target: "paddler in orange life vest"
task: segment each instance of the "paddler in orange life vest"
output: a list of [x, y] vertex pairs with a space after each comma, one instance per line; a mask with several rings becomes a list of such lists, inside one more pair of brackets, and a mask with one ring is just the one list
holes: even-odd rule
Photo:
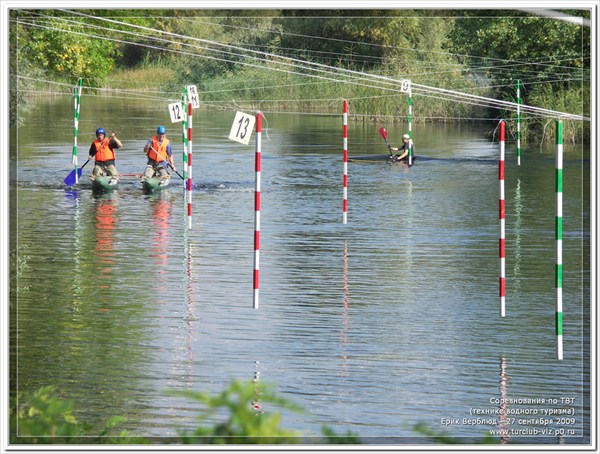
[[117, 138], [115, 133], [111, 131], [111, 136], [107, 138], [105, 129], [101, 127], [96, 130], [96, 138], [92, 143], [89, 150], [89, 158], [90, 160], [95, 157], [95, 165], [92, 173], [92, 177], [112, 175], [110, 176], [118, 176], [118, 172], [115, 166], [115, 162], [116, 158], [114, 150], [122, 147], [121, 141]]
[[165, 137], [166, 133], [166, 130], [164, 126], [158, 126], [156, 135], [149, 138], [144, 148], [144, 151], [148, 157], [147, 166], [144, 172], [144, 176], [147, 178], [154, 177], [163, 178], [168, 175], [167, 168], [167, 161], [175, 172], [176, 170], [174, 163], [170, 141]]

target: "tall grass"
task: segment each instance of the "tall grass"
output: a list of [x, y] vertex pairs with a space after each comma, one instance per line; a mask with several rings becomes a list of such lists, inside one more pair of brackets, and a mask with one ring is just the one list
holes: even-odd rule
[[173, 67], [159, 62], [154, 64], [147, 64], [140, 68], [128, 68], [116, 70], [109, 75], [105, 81], [104, 86], [108, 88], [117, 87], [127, 89], [148, 89], [154, 90], [171, 84], [177, 79], [176, 71]]
[[[408, 94], [393, 92], [373, 87], [374, 83], [368, 82], [354, 83], [350, 81], [343, 83], [309, 77], [302, 75], [271, 71], [266, 68], [246, 68], [208, 78], [198, 74], [190, 74], [188, 79], [180, 78], [179, 82], [183, 84], [190, 80], [197, 80], [202, 102], [207, 106], [227, 108], [234, 106], [249, 109], [259, 109], [265, 111], [282, 111], [324, 113], [336, 113], [340, 111], [341, 100], [346, 99], [350, 102], [350, 118], [369, 121], [387, 117], [393, 121], [405, 121], [408, 115]], [[461, 121], [468, 121], [474, 118], [484, 118], [486, 114], [481, 108], [434, 97], [413, 95], [413, 122], [440, 121], [448, 122]], [[462, 78], [457, 83], [464, 89], [476, 88], [474, 83]], [[400, 80], [402, 78], [391, 74], [389, 68], [377, 73]], [[449, 81], [457, 81], [450, 78], [446, 80], [433, 80], [432, 83], [442, 83], [447, 87]]]

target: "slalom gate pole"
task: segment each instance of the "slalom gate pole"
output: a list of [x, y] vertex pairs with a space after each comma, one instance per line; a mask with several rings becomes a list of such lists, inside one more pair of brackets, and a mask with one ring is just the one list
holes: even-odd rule
[[521, 125], [520, 106], [521, 102], [520, 89], [520, 80], [517, 80], [516, 102], [517, 104], [517, 165], [521, 165]]
[[187, 124], [188, 128], [187, 132], [188, 148], [187, 156], [188, 160], [187, 177], [187, 195], [188, 193], [187, 204], [188, 228], [191, 229], [192, 227], [192, 191], [193, 187], [192, 170], [192, 144], [193, 140], [192, 139], [193, 135], [192, 133], [193, 129], [192, 122], [192, 104], [190, 101], [188, 104], [188, 109]]
[[255, 167], [255, 218], [254, 241], [254, 252], [253, 297], [253, 308], [258, 310], [259, 304], [259, 294], [260, 252], [260, 213], [261, 191], [261, 150], [262, 120], [262, 113], [257, 111], [256, 118], [256, 130]]
[[348, 181], [348, 103], [346, 99], [343, 102], [343, 224], [347, 224], [348, 196], [348, 187], [347, 189]]
[[499, 284], [500, 312], [500, 317], [505, 317], [505, 304], [506, 288], [505, 265], [505, 180], [505, 122], [501, 119], [499, 126], [500, 157], [499, 162], [499, 186], [500, 190], [499, 207], [500, 239], [499, 237], [499, 253], [500, 263]]
[[557, 133], [556, 144], [556, 167], [555, 171], [556, 183], [556, 219], [555, 223], [556, 243], [556, 260], [555, 273], [556, 295], [556, 315], [555, 319], [557, 342], [557, 360], [563, 360], [563, 335], [562, 331], [563, 317], [562, 287], [563, 275], [562, 250], [563, 210], [563, 196], [562, 192], [563, 184], [563, 124], [562, 120], [556, 120]]
[[183, 177], [184, 199], [187, 197], [187, 179], [188, 157], [188, 147], [187, 124], [188, 126], [187, 117], [187, 111], [186, 107], [187, 97], [187, 87], [186, 87], [182, 96], [182, 108], [183, 114], [182, 131], [183, 153]]
[[74, 166], [75, 176], [75, 184], [77, 184], [79, 176], [78, 173], [78, 129], [80, 110], [81, 101], [82, 81], [81, 77], [78, 81], [77, 85], [74, 89], [74, 135], [73, 139], [72, 162]]
[[409, 142], [408, 165], [412, 167], [413, 153], [413, 140], [412, 130], [413, 110], [412, 87], [409, 89], [408, 102], [408, 126]]

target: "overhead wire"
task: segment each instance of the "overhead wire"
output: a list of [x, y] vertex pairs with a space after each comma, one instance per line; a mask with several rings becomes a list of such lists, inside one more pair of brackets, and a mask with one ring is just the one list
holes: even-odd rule
[[[488, 67], [496, 69], [504, 66], [510, 67], [531, 65], [535, 59], [526, 61], [512, 60], [478, 56], [456, 54], [455, 53], [408, 48], [397, 46], [385, 45], [374, 43], [368, 43], [352, 40], [344, 40], [336, 38], [325, 37], [285, 32], [278, 30], [261, 30], [262, 32], [276, 34], [283, 36], [286, 35], [312, 39], [316, 40], [337, 41], [347, 44], [365, 45], [365, 44], [398, 50], [429, 54], [434, 53], [452, 57], [473, 58], [503, 62], [505, 65]], [[183, 20], [193, 20], [196, 22], [214, 25], [218, 25], [222, 27], [249, 30], [254, 30], [254, 28], [211, 22], [201, 16], [193, 18], [180, 18]], [[361, 54], [361, 57], [379, 60], [388, 59], [394, 61], [400, 59], [393, 57], [365, 56]], [[553, 68], [578, 69], [571, 66], [563, 66], [552, 63]], [[378, 19], [392, 19], [397, 18], [400, 16], [374, 16]], [[426, 63], [432, 65], [445, 65], [448, 63], [431, 61]], [[340, 56], [345, 56], [346, 54], [331, 52], [326, 53]], [[265, 45], [248, 45], [249, 47], [269, 47]], [[534, 64], [546, 66], [544, 61], [538, 61]], [[569, 60], [577, 57], [576, 55], [567, 56]], [[420, 60], [409, 60], [409, 62], [420, 62]], [[360, 19], [365, 18], [362, 16], [356, 16], [355, 18]], [[318, 53], [325, 53], [322, 51], [311, 51]], [[554, 61], [549, 58], [548, 63]], [[564, 56], [554, 57], [561, 59]], [[547, 57], [536, 57], [542, 59]]]
[[[337, 68], [313, 62], [309, 62], [296, 59], [289, 57], [283, 57], [275, 54], [257, 51], [240, 47], [204, 39], [187, 37], [188, 38], [205, 43], [227, 48], [259, 54], [273, 58], [277, 58], [289, 61], [304, 68], [314, 71], [320, 71], [320, 68], [324, 68], [339, 75], [349, 76], [348, 74], [357, 75], [360, 80], [370, 79], [371, 81], [377, 79], [378, 84], [383, 80], [396, 84], [400, 83], [399, 80], [387, 77], [370, 74], [342, 68]], [[512, 108], [516, 110], [518, 103], [503, 101], [472, 95], [453, 92], [454, 97], [464, 95], [466, 98], [475, 99], [482, 101], [491, 107], [502, 108]], [[518, 106], [524, 112], [546, 114], [565, 118], [584, 119], [582, 116], [545, 109], [538, 108], [521, 104]], [[449, 94], [450, 91], [433, 87], [429, 87], [421, 84], [412, 84], [419, 90], [434, 92], [440, 94]], [[133, 24], [129, 24], [108, 19], [109, 22], [115, 22], [121, 25], [128, 25], [138, 29], [147, 30], [151, 30], [150, 28]], [[186, 38], [185, 36], [176, 34], [171, 32], [160, 31], [161, 33]], [[79, 12], [76, 14], [86, 17], [95, 17]], [[100, 20], [108, 20], [103, 18], [96, 18]], [[381, 89], [381, 87], [372, 87], [377, 88]]]
[[[474, 59], [479, 59], [487, 61], [496, 61], [505, 63], [507, 67], [522, 66], [534, 64], [541, 65], [545, 65], [544, 57], [537, 57], [525, 61], [521, 60], [504, 59], [491, 57], [459, 54], [447, 52], [425, 50], [373, 43], [367, 43], [351, 40], [344, 40], [336, 38], [324, 37], [283, 32], [279, 30], [260, 30], [263, 32], [304, 37], [317, 40], [336, 41], [351, 44], [366, 45], [408, 51], [426, 53], [435, 53], [449, 56]], [[552, 63], [552, 67], [559, 67], [567, 69], [579, 69], [571, 66], [559, 66], [555, 63], [564, 59], [580, 58], [579, 54], [569, 56], [555, 56], [547, 61]], [[179, 20], [196, 20], [200, 19], [202, 23], [215, 24], [214, 22], [206, 21], [206, 16], [197, 16], [192, 18], [188, 18], [173, 16], [156, 16], [163, 18], [175, 18]], [[264, 17], [258, 16], [222, 16], [228, 19], [235, 17], [260, 19]], [[249, 29], [251, 27], [245, 27], [216, 23], [220, 26], [231, 28]], [[397, 18], [401, 16], [373, 16], [373, 18], [384, 19]], [[270, 47], [265, 45], [256, 45], [248, 44], [247, 48], [256, 47]], [[60, 16], [46, 16], [44, 17], [55, 19], [65, 19]], [[499, 66], [475, 67], [482, 68], [500, 68], [505, 65]], [[388, 58], [390, 57], [363, 56], [365, 58]], [[277, 16], [281, 19], [288, 19], [293, 17], [287, 16]], [[106, 18], [95, 16], [86, 16], [102, 20]], [[426, 62], [429, 64], [446, 64], [442, 62]], [[133, 24], [116, 21], [125, 25], [136, 26]], [[345, 54], [331, 52], [335, 55], [344, 56]], [[351, 16], [360, 19], [366, 16]], [[419, 60], [407, 60], [410, 62], [419, 62]], [[330, 16], [324, 16], [320, 18], [324, 19]], [[136, 18], [145, 16], [134, 16]], [[542, 61], [535, 61], [542, 58]], [[60, 10], [66, 12], [70, 10]], [[303, 53], [307, 49], [302, 49]], [[345, 16], [339, 17], [350, 18]]]
[[[81, 24], [77, 21], [72, 21], [59, 16], [39, 16], [44, 17], [50, 19], [57, 19], [65, 21], [72, 23]], [[85, 25], [90, 26], [97, 28], [112, 31], [113, 29], [108, 28], [104, 27], [100, 27], [89, 24]], [[554, 73], [555, 77], [560, 76], [571, 75], [568, 73]], [[486, 70], [492, 68], [492, 67], [476, 67], [480, 70]], [[508, 60], [504, 60], [511, 62], [511, 67], [518, 66], [514, 64], [514, 61]], [[438, 70], [431, 74], [438, 75], [442, 73]], [[520, 65], [530, 64], [533, 62], [524, 62]], [[545, 77], [549, 77], [551, 75], [546, 73]], [[532, 71], [533, 74], [539, 74], [538, 72]], [[427, 73], [416, 74], [419, 75], [426, 75]], [[154, 37], [148, 36], [145, 37], [152, 39]], [[497, 70], [500, 67], [496, 66], [497, 67], [493, 67]], [[535, 63], [540, 65], [540, 62]], [[525, 79], [524, 83], [528, 82]], [[120, 31], [128, 33], [122, 30]], [[132, 23], [128, 25], [133, 25]], [[284, 58], [286, 57], [278, 56]], [[182, 36], [184, 35], [179, 35]], [[330, 39], [332, 38], [327, 38]], [[219, 43], [222, 44], [224, 43]], [[276, 55], [278, 54], [273, 54]], [[543, 57], [538, 57], [541, 58]], [[562, 79], [557, 79], [560, 80]]]
[[[152, 35], [146, 35], [125, 30], [117, 30], [92, 24], [85, 23], [86, 27], [98, 28], [124, 34], [133, 34], [139, 37], [170, 44], [190, 47], [196, 50], [201, 50], [262, 63], [276, 64], [304, 71], [312, 71], [312, 73], [300, 72], [279, 68], [269, 67], [265, 69], [279, 71], [309, 77], [318, 78], [339, 83], [350, 83], [366, 87], [402, 93], [397, 87], [400, 81], [394, 78], [326, 65], [322, 64], [226, 44], [153, 29], [137, 25], [89, 15], [77, 12], [76, 15], [99, 20], [111, 22], [143, 30], [157, 32], [183, 39], [187, 39], [218, 47], [229, 49], [214, 48], [165, 39]], [[441, 97], [446, 99], [497, 108], [505, 109], [516, 108], [517, 104], [460, 92], [413, 83], [416, 92], [423, 95], [428, 93], [439, 99]], [[173, 52], [236, 64], [246, 65], [264, 69], [264, 65], [260, 65], [246, 61], [182, 51], [144, 43], [134, 42], [65, 29], [59, 29], [65, 32], [101, 39]], [[520, 105], [521, 111], [528, 111], [533, 115], [551, 115], [577, 119], [584, 119], [581, 116], [528, 106]], [[19, 22], [31, 26], [46, 28], [58, 29], [24, 21], [20, 18]], [[68, 10], [61, 10], [67, 13], [74, 13]], [[68, 20], [60, 16], [61, 20]], [[82, 24], [77, 21], [70, 21], [76, 23]], [[51, 18], [56, 19], [56, 15]]]

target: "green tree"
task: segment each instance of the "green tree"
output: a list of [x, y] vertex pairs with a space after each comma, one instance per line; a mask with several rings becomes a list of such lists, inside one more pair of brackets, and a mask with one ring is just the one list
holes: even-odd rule
[[[98, 32], [62, 13], [51, 10], [30, 11], [26, 10], [12, 10], [11, 13], [20, 26], [17, 31], [18, 49], [17, 59], [26, 63], [27, 67], [33, 66], [43, 71], [48, 77], [67, 81], [75, 81], [79, 78], [83, 78], [87, 85], [96, 86], [107, 76], [114, 66], [113, 56], [118, 52], [114, 43], [90, 35], [98, 35]], [[24, 68], [19, 68], [20, 73]]]
[[[470, 67], [473, 74], [487, 81], [492, 88], [492, 97], [515, 102], [516, 82], [521, 81], [521, 95], [522, 103], [553, 110], [589, 116], [590, 108], [590, 29], [582, 24], [576, 24], [560, 19], [559, 13], [589, 18], [589, 13], [583, 10], [564, 10], [557, 14], [557, 18], [540, 17], [523, 12], [515, 11], [487, 10], [481, 11], [456, 12], [460, 16], [455, 22], [455, 28], [450, 35], [451, 41], [448, 47], [452, 51], [462, 55], [461, 60]], [[572, 140], [586, 140], [589, 136], [589, 122], [570, 122], [564, 131], [565, 138]], [[537, 136], [542, 135], [543, 126], [547, 119], [528, 119], [523, 139], [530, 133]], [[553, 133], [543, 135], [548, 140], [553, 140]]]
[[[477, 73], [490, 79], [498, 97], [510, 100], [514, 98], [516, 80], [521, 80], [525, 87], [522, 97], [526, 103], [528, 98], [535, 93], [540, 85], [551, 85], [553, 91], [569, 90], [574, 85], [581, 85], [582, 80], [589, 84], [589, 68], [590, 42], [589, 28], [558, 19], [534, 16], [520, 12], [495, 10], [497, 11], [466, 11], [456, 20], [454, 29], [450, 35], [451, 41], [449, 47], [452, 51], [463, 55], [462, 59]], [[584, 11], [565, 11], [565, 13], [582, 16]]]

